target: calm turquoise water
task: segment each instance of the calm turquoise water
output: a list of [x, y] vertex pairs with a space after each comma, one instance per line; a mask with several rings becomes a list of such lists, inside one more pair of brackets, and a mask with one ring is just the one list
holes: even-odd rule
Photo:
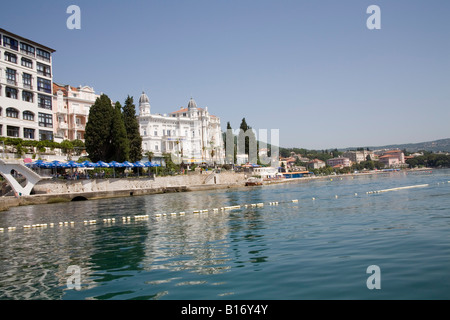
[[[450, 170], [435, 170], [431, 173], [395, 173], [372, 176], [346, 177], [273, 186], [168, 194], [57, 204], [19, 207], [0, 213], [0, 227], [16, 226], [17, 230], [0, 232], [0, 299], [7, 299], [332, 299], [450, 299]], [[78, 265], [81, 271], [81, 290], [67, 289], [67, 267]], [[380, 266], [381, 289], [368, 290], [366, 268], [371, 265]], [[264, 202], [264, 207], [251, 207], [213, 214], [212, 208], [255, 203]], [[427, 187], [373, 194], [365, 194], [370, 191], [429, 183]], [[149, 215], [149, 220], [122, 222], [122, 216]], [[24, 230], [23, 225], [56, 223], [54, 227]], [[158, 213], [167, 213], [185, 211], [187, 215], [155, 217]], [[192, 210], [209, 209], [208, 213], [193, 215]], [[58, 226], [59, 221], [75, 222], [72, 226]], [[96, 219], [97, 224], [85, 225], [82, 221]], [[106, 218], [116, 218], [115, 223], [103, 223]], [[270, 201], [279, 201], [278, 206], [269, 206]]]

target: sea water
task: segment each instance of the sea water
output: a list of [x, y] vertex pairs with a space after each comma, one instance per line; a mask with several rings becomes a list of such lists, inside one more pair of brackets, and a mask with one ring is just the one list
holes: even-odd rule
[[[450, 299], [450, 169], [428, 172], [396, 172], [363, 176], [335, 176], [286, 184], [143, 196], [18, 207], [0, 213], [0, 295], [0, 299], [190, 299], [288, 299]], [[369, 287], [370, 266], [378, 266], [377, 288]], [[420, 186], [378, 193], [374, 191], [411, 186]]]

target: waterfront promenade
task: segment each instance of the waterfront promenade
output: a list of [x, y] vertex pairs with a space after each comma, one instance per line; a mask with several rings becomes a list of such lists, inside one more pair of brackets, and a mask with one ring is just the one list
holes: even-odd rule
[[231, 172], [193, 174], [158, 177], [122, 178], [82, 179], [75, 180], [53, 179], [40, 180], [34, 187], [34, 194], [28, 196], [12, 197], [2, 197], [0, 203], [0, 212], [15, 206], [61, 202], [81, 200], [88, 200], [106, 198], [125, 197], [152, 194], [174, 192], [182, 192], [200, 190], [206, 190], [244, 186], [247, 175], [244, 173]]
[[[29, 196], [13, 197], [2, 197], [0, 203], [0, 212], [15, 206], [41, 204], [82, 200], [90, 200], [106, 198], [126, 197], [153, 194], [175, 192], [182, 192], [228, 188], [241, 187], [245, 186], [246, 179], [252, 174], [250, 173], [229, 171], [222, 171], [220, 174], [215, 172], [159, 177], [121, 178], [89, 179], [70, 180], [54, 179], [49, 179], [38, 182], [34, 188], [34, 194]], [[317, 176], [264, 181], [263, 185], [267, 185], [293, 183], [305, 182], [320, 179], [336, 180], [346, 178], [353, 178], [356, 176], [362, 176], [380, 174], [392, 174], [392, 172], [378, 171], [371, 171], [339, 175]], [[430, 171], [433, 169], [427, 168], [420, 169], [410, 169], [401, 171], [411, 173], [421, 171]]]

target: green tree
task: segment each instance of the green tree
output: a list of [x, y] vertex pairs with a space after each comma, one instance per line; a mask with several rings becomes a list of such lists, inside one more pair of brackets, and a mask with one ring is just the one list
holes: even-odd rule
[[123, 119], [127, 135], [129, 146], [129, 158], [131, 162], [141, 161], [142, 157], [142, 138], [139, 131], [139, 126], [136, 115], [136, 111], [135, 106], [133, 101], [133, 97], [128, 96], [125, 102], [123, 109]]
[[74, 149], [73, 143], [72, 142], [68, 140], [65, 140], [60, 143], [60, 144], [62, 151], [67, 155], [67, 159], [70, 160]]
[[[236, 152], [237, 154], [236, 145], [237, 138], [234, 136], [230, 122], [227, 122], [227, 131], [223, 133], [224, 149], [225, 147], [226, 156], [225, 154], [226, 163], [232, 163], [234, 164], [236, 160]], [[227, 149], [227, 143], [228, 143], [233, 146]]]
[[121, 104], [117, 101], [113, 110], [113, 114], [111, 123], [110, 142], [111, 147], [109, 151], [109, 157], [107, 157], [108, 161], [114, 160], [120, 162], [127, 161], [129, 158], [129, 142], [127, 137], [127, 133], [124, 122], [124, 118], [121, 111]]
[[100, 160], [108, 162], [113, 160], [121, 162], [127, 160], [129, 155], [129, 149], [125, 127], [121, 110], [121, 106], [118, 101], [113, 108], [111, 101], [107, 95], [102, 94], [90, 108], [89, 119], [86, 125], [85, 138], [85, 142], [86, 150], [91, 160], [95, 162]]
[[[243, 118], [240, 125], [240, 130], [238, 138], [238, 141], [242, 141], [242, 135], [244, 135], [244, 148], [241, 147], [243, 146], [238, 146], [239, 148], [239, 152], [242, 153], [249, 155], [249, 161], [253, 161], [250, 158], [250, 146], [254, 144], [256, 149], [258, 149], [257, 148], [256, 143], [256, 137], [252, 129], [251, 128], [246, 122], [245, 118]], [[255, 157], [257, 154], [257, 150], [256, 151]], [[251, 130], [248, 132], [246, 131]], [[256, 159], [253, 160], [257, 161]]]
[[102, 94], [90, 108], [89, 117], [85, 130], [85, 140], [86, 150], [91, 160], [95, 162], [102, 160], [103, 161], [108, 161], [111, 153], [111, 127], [113, 115], [114, 113], [111, 101], [107, 95]]
[[154, 152], [150, 151], [147, 151], [145, 154], [146, 158], [147, 157], [149, 162], [151, 162], [153, 157], [154, 157]]

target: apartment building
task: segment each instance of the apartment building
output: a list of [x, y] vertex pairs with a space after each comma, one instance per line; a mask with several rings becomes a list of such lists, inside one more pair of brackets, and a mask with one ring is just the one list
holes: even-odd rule
[[323, 161], [319, 159], [315, 159], [310, 161], [307, 163], [308, 168], [314, 169], [318, 169], [322, 168], [326, 166], [326, 163]]
[[26, 139], [31, 140], [53, 140], [54, 135], [53, 126], [52, 97], [52, 55], [55, 50], [36, 42], [0, 28], [0, 136]]
[[404, 153], [400, 150], [387, 150], [389, 151], [384, 151], [380, 157], [379, 155], [379, 161], [385, 165], [385, 167], [399, 167], [405, 164], [405, 158]]
[[359, 163], [367, 160], [369, 156], [370, 160], [376, 160], [377, 156], [375, 155], [374, 151], [362, 150], [360, 151], [347, 151], [342, 154], [343, 157], [349, 158], [352, 163]]
[[64, 140], [85, 140], [85, 129], [89, 114], [90, 108], [95, 102], [100, 95], [96, 94], [93, 88], [88, 86], [82, 86], [76, 87], [68, 85], [64, 85], [53, 83], [53, 98], [54, 128], [55, 141], [60, 142]]
[[351, 165], [350, 159], [345, 157], [338, 157], [330, 159], [327, 160], [327, 164], [332, 167], [337, 167], [335, 166], [344, 167], [350, 167]]

